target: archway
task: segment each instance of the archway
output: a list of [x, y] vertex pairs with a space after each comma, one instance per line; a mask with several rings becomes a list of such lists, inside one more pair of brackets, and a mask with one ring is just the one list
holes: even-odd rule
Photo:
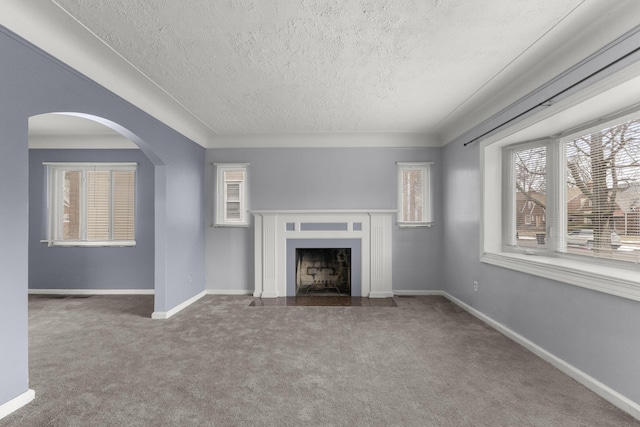
[[[123, 148], [123, 144], [113, 142], [120, 140], [129, 142], [131, 146], [126, 148], [137, 148], [137, 156], [142, 156], [151, 166], [146, 166], [147, 183], [152, 183], [146, 186], [147, 191], [153, 186], [152, 195], [144, 194], [145, 187], [141, 189], [143, 193], [138, 191], [141, 200], [146, 200], [147, 210], [136, 214], [137, 222], [145, 218], [153, 220], [140, 227], [144, 231], [145, 241], [149, 242], [144, 251], [140, 248], [137, 253], [138, 258], [127, 259], [129, 255], [120, 258], [121, 262], [129, 262], [132, 266], [136, 263], [144, 269], [148, 270], [144, 275], [140, 273], [133, 275], [132, 280], [138, 277], [150, 277], [153, 284], [154, 302], [155, 312], [164, 301], [165, 289], [165, 233], [164, 229], [166, 180], [165, 165], [163, 161], [147, 143], [128, 129], [110, 120], [90, 114], [75, 112], [56, 112], [36, 115], [30, 118], [30, 129], [36, 121], [41, 128], [42, 119], [46, 118], [48, 125], [56, 132], [56, 126], [51, 126], [52, 123], [62, 123], [57, 128], [64, 127], [64, 132], [77, 138], [65, 138], [71, 141], [70, 145], [63, 148], [78, 148], [80, 152], [86, 147], [108, 149]], [[91, 155], [84, 154], [81, 159], [97, 161], [114, 161], [114, 156], [108, 156], [103, 160], [95, 160], [104, 150], [84, 150], [84, 152], [94, 151]], [[98, 140], [95, 135], [91, 136], [92, 129], [99, 133], [101, 128], [107, 130], [119, 138], [105, 138], [104, 131], [99, 140], [99, 147], [89, 143]], [[49, 147], [45, 144], [40, 144], [39, 148], [59, 148], [54, 144]], [[30, 282], [37, 282], [37, 275], [31, 273]], [[30, 248], [30, 258], [37, 254], [39, 248], [33, 251]], [[97, 250], [82, 253], [88, 253], [95, 259]], [[63, 154], [52, 158], [58, 160], [66, 158]], [[39, 134], [47, 131], [47, 124], [44, 129], [39, 129]], [[85, 264], [96, 266], [97, 262], [92, 264], [84, 260]], [[63, 139], [58, 130], [57, 140]], [[72, 129], [77, 126], [81, 129], [76, 132]], [[40, 189], [37, 184], [29, 187]], [[140, 236], [138, 228], [136, 230], [136, 237]], [[116, 252], [112, 250], [107, 253], [112, 254]], [[78, 133], [83, 134], [77, 139]], [[72, 141], [75, 139], [83, 142]], [[118, 150], [124, 152], [130, 150]], [[122, 264], [118, 267], [122, 270]], [[71, 250], [65, 253], [70, 254]]]

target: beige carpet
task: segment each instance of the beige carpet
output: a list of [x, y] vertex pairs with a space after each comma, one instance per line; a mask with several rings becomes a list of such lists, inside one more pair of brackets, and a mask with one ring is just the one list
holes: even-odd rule
[[29, 306], [30, 329], [30, 386], [37, 392], [35, 401], [0, 421], [1, 426], [500, 426], [638, 426], [638, 422], [537, 357], [440, 297], [396, 297], [397, 307], [354, 306], [350, 307], [262, 306], [249, 307], [252, 297], [207, 296], [169, 320], [151, 320], [152, 296], [95, 296], [87, 298], [31, 296]]

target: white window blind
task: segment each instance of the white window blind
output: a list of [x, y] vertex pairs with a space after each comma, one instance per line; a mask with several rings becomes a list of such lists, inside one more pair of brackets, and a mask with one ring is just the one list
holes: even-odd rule
[[248, 225], [247, 200], [247, 168], [248, 164], [215, 164], [217, 171], [217, 179], [218, 183], [217, 187], [215, 224], [219, 226], [244, 226]]
[[128, 246], [135, 245], [135, 181], [136, 165], [128, 163], [45, 163], [49, 171], [48, 195], [49, 199], [49, 236], [48, 241], [50, 245], [97, 246]]
[[98, 241], [103, 241], [110, 240], [111, 219], [110, 215], [111, 189], [111, 173], [108, 171], [86, 171], [87, 183], [87, 199], [86, 203], [87, 217], [87, 223], [86, 227], [87, 233], [87, 240]]
[[113, 193], [112, 214], [113, 236], [113, 240], [133, 240], [135, 235], [135, 172], [131, 171], [114, 171], [112, 189]]
[[242, 217], [241, 206], [242, 194], [245, 178], [245, 171], [231, 170], [229, 171], [224, 171], [225, 199], [224, 203], [225, 211], [225, 221], [231, 222], [236, 221], [241, 221]]

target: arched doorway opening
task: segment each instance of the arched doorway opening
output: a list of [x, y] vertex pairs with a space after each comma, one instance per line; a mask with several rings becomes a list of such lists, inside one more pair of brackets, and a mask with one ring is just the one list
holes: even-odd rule
[[[70, 290], [76, 293], [154, 293], [154, 308], [162, 298], [164, 282], [164, 245], [162, 219], [164, 215], [165, 185], [164, 163], [148, 144], [131, 131], [116, 123], [98, 116], [75, 112], [57, 112], [33, 116], [29, 119], [30, 171], [30, 199], [29, 290], [47, 289], [52, 293]], [[77, 247], [50, 248], [48, 233], [51, 224], [48, 216], [47, 175], [44, 164], [56, 162], [111, 163], [127, 162], [137, 164], [135, 191], [135, 243], [129, 247]]]

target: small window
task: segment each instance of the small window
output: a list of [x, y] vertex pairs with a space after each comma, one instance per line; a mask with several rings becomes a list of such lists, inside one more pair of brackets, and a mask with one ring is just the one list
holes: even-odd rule
[[401, 227], [432, 226], [432, 222], [430, 193], [430, 167], [431, 163], [419, 162], [397, 162], [398, 184], [398, 225]]
[[245, 163], [241, 164], [215, 164], [216, 169], [217, 184], [215, 226], [245, 226], [249, 225], [247, 207], [248, 194], [247, 189], [247, 170], [248, 164]]
[[135, 246], [135, 179], [137, 164], [133, 163], [44, 163], [48, 170], [48, 246]]

